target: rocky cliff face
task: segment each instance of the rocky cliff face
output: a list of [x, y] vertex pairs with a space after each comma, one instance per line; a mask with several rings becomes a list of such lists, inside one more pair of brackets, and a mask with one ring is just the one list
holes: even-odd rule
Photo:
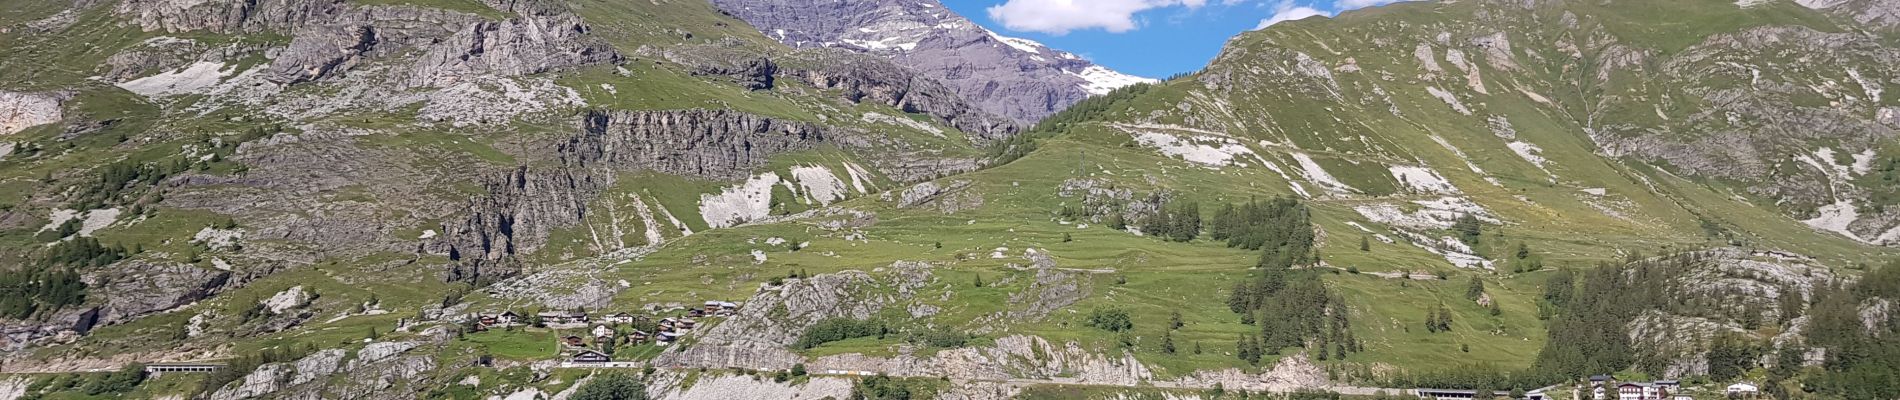
[[925, 75], [941, 79], [958, 94], [973, 101], [986, 111], [1025, 122], [1034, 122], [1091, 95], [1100, 94], [1119, 87], [1151, 80], [1121, 74], [1033, 41], [997, 35], [954, 13], [935, 0], [874, 1], [870, 0], [822, 1], [714, 0], [714, 4], [783, 43], [800, 48], [845, 48], [885, 57]]
[[643, 170], [678, 175], [725, 180], [746, 177], [772, 155], [811, 148], [828, 140], [824, 131], [812, 124], [770, 118], [725, 110], [684, 110], [663, 112], [593, 111], [583, 117], [582, 132], [558, 148], [563, 158], [574, 165], [598, 166], [626, 170]]
[[[1759, 338], [1777, 348], [1804, 334], [1803, 309], [1783, 309], [1788, 304], [1807, 305], [1817, 288], [1835, 284], [1837, 278], [1825, 267], [1812, 264], [1813, 260], [1791, 254], [1724, 248], [1692, 254], [1695, 261], [1679, 271], [1670, 271], [1667, 292], [1676, 305], [1646, 312], [1627, 324], [1628, 337], [1639, 357], [1639, 364], [1653, 367], [1671, 377], [1707, 374], [1707, 346], [1720, 334], [1756, 335], [1762, 327], [1774, 327], [1780, 336]], [[1786, 296], [1793, 296], [1797, 301], [1784, 302]]]
[[13, 134], [29, 127], [57, 122], [62, 118], [61, 100], [59, 96], [42, 93], [26, 93], [6, 91], [0, 91], [0, 136]]

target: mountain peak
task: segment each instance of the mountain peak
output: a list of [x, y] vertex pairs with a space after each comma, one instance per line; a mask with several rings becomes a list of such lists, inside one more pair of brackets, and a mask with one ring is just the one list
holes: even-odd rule
[[982, 27], [933, 0], [827, 2], [814, 0], [771, 1], [757, 0], [713, 0], [716, 7], [755, 26], [767, 36], [791, 46], [805, 48], [820, 47], [845, 48], [880, 55], [941, 80], [988, 111], [1024, 121], [1036, 121], [1091, 95], [1101, 94], [1120, 87], [1154, 80], [1125, 74], [1094, 64], [1082, 57], [1031, 40], [1001, 35]]

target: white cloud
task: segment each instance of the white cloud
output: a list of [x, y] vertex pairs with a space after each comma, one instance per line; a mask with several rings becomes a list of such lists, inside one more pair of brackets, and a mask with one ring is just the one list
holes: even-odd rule
[[[1297, 20], [1315, 16], [1331, 17], [1332, 13], [1305, 6], [1297, 6], [1289, 0], [1285, 0], [1275, 5], [1275, 13], [1268, 18], [1262, 20], [1254, 29], [1259, 30], [1281, 22]], [[1352, 2], [1379, 1], [1377, 0], [1342, 0], [1340, 4]]]
[[1040, 32], [1057, 35], [1062, 35], [1075, 30], [1100, 29], [1114, 33], [1128, 32], [1139, 27], [1134, 15], [1139, 12], [1160, 8], [1182, 6], [1192, 9], [1206, 5], [1207, 0], [1009, 0], [1005, 3], [987, 8], [988, 17], [1011, 30]]

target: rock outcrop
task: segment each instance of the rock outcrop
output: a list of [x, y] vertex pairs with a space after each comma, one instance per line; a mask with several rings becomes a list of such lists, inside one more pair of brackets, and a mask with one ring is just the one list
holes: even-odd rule
[[840, 91], [846, 100], [888, 105], [906, 112], [928, 115], [942, 123], [972, 135], [971, 139], [980, 143], [1006, 138], [1021, 129], [1018, 122], [982, 110], [971, 104], [958, 94], [931, 77], [874, 57], [831, 50], [811, 50], [798, 52], [790, 59], [780, 61], [778, 71], [780, 76], [797, 80], [821, 89]]
[[641, 170], [714, 179], [738, 179], [749, 175], [772, 155], [811, 148], [828, 140], [828, 134], [814, 124], [772, 118], [726, 110], [682, 110], [678, 111], [592, 111], [583, 117], [581, 133], [560, 146], [560, 155], [572, 165], [596, 166], [625, 170]]
[[9, 135], [33, 126], [54, 123], [62, 119], [62, 97], [53, 94], [0, 91], [0, 136]]

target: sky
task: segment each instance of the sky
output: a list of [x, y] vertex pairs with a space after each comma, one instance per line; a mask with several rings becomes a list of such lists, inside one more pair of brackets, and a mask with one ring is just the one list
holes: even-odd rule
[[1004, 35], [1035, 40], [1054, 48], [1075, 53], [1096, 63], [1128, 74], [1157, 78], [1198, 70], [1216, 55], [1227, 40], [1241, 32], [1260, 28], [1277, 22], [1315, 16], [1332, 16], [1341, 11], [1385, 4], [1397, 0], [940, 0], [949, 8], [985, 27]]

